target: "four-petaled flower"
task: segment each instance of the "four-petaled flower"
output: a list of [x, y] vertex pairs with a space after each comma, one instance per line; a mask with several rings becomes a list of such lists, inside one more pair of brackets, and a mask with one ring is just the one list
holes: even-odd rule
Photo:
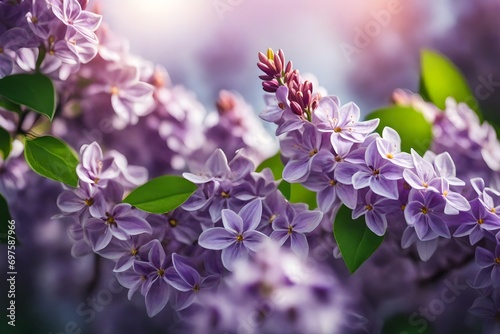
[[236, 261], [248, 257], [249, 253], [257, 251], [260, 245], [267, 237], [262, 233], [254, 230], [261, 222], [262, 212], [262, 204], [260, 198], [252, 201], [243, 207], [238, 214], [228, 209], [222, 210], [222, 222], [224, 227], [215, 227], [205, 230], [199, 237], [199, 245], [205, 248], [215, 250], [222, 250], [222, 261], [225, 268], [231, 271]]
[[376, 119], [359, 122], [360, 115], [360, 111], [357, 105], [352, 102], [346, 104], [341, 107], [337, 100], [330, 97], [323, 97], [320, 101], [318, 106], [313, 115], [313, 121], [317, 126], [318, 130], [322, 132], [331, 132], [331, 144], [336, 152], [342, 151], [341, 146], [348, 145], [351, 143], [362, 143], [366, 136], [375, 130], [379, 123], [379, 119]]

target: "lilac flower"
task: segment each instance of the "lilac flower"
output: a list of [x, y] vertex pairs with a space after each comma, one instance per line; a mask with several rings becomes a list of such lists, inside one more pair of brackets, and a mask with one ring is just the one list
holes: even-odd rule
[[105, 71], [99, 74], [99, 80], [87, 89], [87, 94], [91, 96], [100, 93], [110, 94], [111, 98], [111, 104], [115, 112], [121, 120], [128, 124], [137, 124], [139, 116], [143, 116], [152, 110], [154, 104], [153, 93], [155, 88], [151, 85], [140, 81], [138, 68], [134, 66], [116, 66], [111, 66]]
[[28, 47], [27, 43], [28, 37], [29, 39], [27, 32], [23, 29], [15, 27], [11, 29], [4, 32], [0, 30], [0, 50], [3, 52], [0, 52], [0, 79], [11, 74], [13, 69], [13, 60], [15, 57], [15, 51], [23, 47]]
[[358, 191], [358, 202], [356, 207], [352, 213], [352, 218], [356, 219], [363, 215], [365, 215], [366, 224], [370, 230], [379, 236], [384, 235], [387, 228], [387, 221], [386, 217], [387, 209], [383, 206], [384, 198], [378, 195], [369, 189], [367, 192], [363, 191]]
[[216, 227], [205, 230], [199, 237], [199, 245], [207, 249], [222, 250], [222, 261], [225, 268], [231, 271], [236, 261], [248, 257], [249, 253], [257, 251], [261, 242], [267, 238], [264, 234], [255, 230], [261, 220], [262, 212], [262, 204], [260, 199], [256, 199], [244, 206], [238, 214], [228, 209], [222, 210], [222, 221], [225, 228]]
[[432, 192], [423, 192], [413, 189], [410, 193], [408, 203], [405, 209], [405, 218], [408, 224], [415, 227], [415, 231], [419, 239], [423, 241], [428, 241], [436, 238], [440, 236], [446, 238], [450, 238], [450, 231], [444, 220], [444, 213], [445, 201], [438, 193]]
[[277, 123], [282, 119], [283, 113], [287, 110], [291, 112], [288, 101], [288, 88], [285, 86], [280, 86], [276, 91], [275, 95], [266, 95], [265, 97], [267, 101], [266, 105], [267, 105], [266, 109], [258, 116], [266, 121], [270, 122]]
[[488, 187], [485, 187], [483, 191], [482, 196], [480, 196], [480, 200], [489, 212], [495, 217], [500, 220], [500, 192], [497, 191]]
[[393, 129], [389, 127], [384, 127], [382, 134], [382, 139], [377, 140], [376, 145], [377, 145], [377, 149], [380, 154], [382, 158], [387, 159], [392, 162], [392, 163], [405, 168], [409, 168], [413, 167], [413, 164], [411, 155], [405, 152], [401, 152], [401, 139], [398, 133]]
[[497, 242], [495, 249], [493, 253], [486, 249], [482, 247], [476, 247], [475, 260], [476, 264], [481, 268], [477, 274], [472, 285], [475, 288], [484, 288], [492, 285], [495, 287], [500, 286], [500, 244]]
[[496, 329], [498, 329], [498, 323], [496, 320], [500, 311], [500, 288], [495, 288], [490, 294], [482, 296], [476, 299], [470, 308], [469, 312], [478, 317], [487, 319], [491, 319], [495, 321]]
[[446, 179], [449, 185], [456, 186], [464, 186], [466, 182], [456, 177], [456, 168], [454, 163], [449, 153], [448, 152], [444, 152], [437, 155], [434, 160], [434, 165], [437, 176]]
[[436, 178], [429, 183], [429, 186], [435, 189], [439, 192], [446, 203], [444, 210], [444, 213], [448, 215], [457, 215], [461, 211], [470, 211], [470, 206], [469, 202], [465, 197], [458, 193], [450, 190], [448, 181], [444, 178]]
[[298, 135], [298, 132], [294, 132], [292, 136], [281, 142], [281, 147], [283, 155], [291, 158], [283, 169], [283, 177], [287, 182], [296, 183], [305, 181], [311, 171], [315, 171], [319, 172], [324, 170], [329, 171], [334, 159], [332, 153], [322, 145], [321, 135], [314, 126], [308, 125], [304, 127], [304, 131], [302, 135]]
[[[121, 272], [116, 273], [116, 277], [119, 283], [126, 288], [129, 289], [127, 296], [130, 301], [137, 290], [142, 290], [146, 283], [147, 276], [143, 275], [136, 271], [135, 271], [133, 267]], [[167, 301], [168, 303], [168, 296]]]
[[354, 189], [352, 185], [343, 184], [336, 179], [336, 170], [328, 173], [311, 172], [307, 180], [303, 183], [304, 187], [317, 193], [316, 199], [320, 210], [324, 212], [329, 212], [339, 200], [349, 208], [353, 210], [356, 205], [356, 196], [357, 190]]
[[413, 189], [424, 190], [426, 189], [437, 192], [439, 191], [434, 187], [430, 186], [431, 181], [437, 177], [436, 173], [433, 167], [429, 162], [425, 160], [415, 151], [411, 148], [411, 153], [413, 160], [415, 172], [409, 169], [405, 169], [403, 172], [403, 176], [406, 182], [411, 185]]
[[272, 222], [273, 231], [270, 237], [281, 245], [283, 245], [289, 240], [291, 250], [300, 257], [306, 257], [309, 251], [309, 247], [306, 236], [305, 234], [313, 231], [320, 223], [323, 217], [323, 213], [319, 211], [310, 211], [306, 210], [297, 213], [293, 207], [294, 206], [288, 206], [286, 210], [286, 214], [278, 217]]
[[280, 191], [276, 191], [266, 197], [263, 201], [263, 208], [261, 222], [258, 228], [260, 231], [267, 235], [270, 235], [272, 231], [272, 224], [276, 218], [280, 216], [285, 213], [286, 208], [289, 204], [283, 195]]
[[32, 0], [32, 4], [31, 9], [26, 15], [27, 22], [33, 33], [39, 37], [44, 40], [48, 39], [50, 34], [51, 28], [54, 25], [53, 22], [54, 15], [50, 9], [46, 0]]
[[69, 237], [73, 243], [71, 250], [71, 254], [74, 258], [78, 258], [89, 254], [93, 251], [91, 246], [85, 237], [83, 229], [80, 222], [75, 222], [68, 228], [67, 233]]
[[[380, 139], [379, 137], [376, 141], [371, 143], [367, 148], [365, 152], [365, 161], [366, 165], [360, 165], [358, 170], [352, 177], [352, 184], [355, 189], [360, 189], [368, 187], [377, 194], [392, 199], [397, 199], [399, 195], [396, 181], [402, 178], [402, 169], [400, 166], [390, 163], [388, 159], [384, 159], [377, 150], [377, 143]], [[344, 169], [337, 170], [339, 181], [348, 178], [348, 175], [338, 175], [347, 171]]]
[[172, 261], [173, 267], [168, 268], [165, 272], [165, 280], [173, 287], [180, 292], [177, 296], [176, 305], [176, 310], [179, 311], [188, 307], [194, 303], [200, 291], [213, 287], [219, 278], [219, 277], [215, 275], [202, 278], [196, 269], [194, 265], [189, 259], [174, 253], [172, 255]]
[[169, 285], [166, 280], [165, 273], [167, 269], [168, 259], [162, 246], [158, 240], [153, 240], [151, 243], [151, 247], [148, 256], [148, 261], [135, 261], [133, 267], [138, 274], [145, 277], [146, 281], [141, 285], [141, 293], [145, 295], [146, 309], [149, 317], [152, 317], [159, 313], [165, 306], [169, 300], [170, 292]]
[[148, 178], [148, 171], [145, 167], [139, 166], [129, 165], [127, 160], [125, 156], [116, 150], [106, 152], [106, 158], [112, 158], [118, 170], [119, 170], [119, 174], [116, 179], [123, 187], [132, 189], [141, 185], [147, 182]]
[[115, 261], [115, 266], [113, 270], [115, 272], [123, 272], [131, 268], [136, 260], [147, 257], [149, 250], [148, 246], [142, 247], [146, 245], [152, 240], [152, 235], [146, 234], [141, 234], [139, 235], [132, 235], [128, 240], [112, 239], [111, 242], [105, 248], [96, 252], [101, 256]]
[[317, 125], [318, 130], [322, 132], [331, 132], [331, 144], [336, 152], [341, 151], [340, 147], [350, 142], [357, 143], [362, 142], [367, 135], [375, 130], [379, 124], [379, 120], [377, 119], [367, 121], [359, 122], [360, 115], [360, 111], [357, 105], [351, 102], [340, 107], [340, 103], [329, 97], [325, 97], [320, 100], [318, 107], [313, 114], [313, 123]]
[[77, 173], [81, 181], [100, 187], [106, 187], [108, 180], [115, 178], [119, 175], [119, 170], [114, 162], [114, 158], [104, 158], [100, 147], [95, 141], [89, 145], [83, 145], [80, 150], [81, 161], [77, 168]]
[[253, 162], [239, 153], [229, 164], [225, 154], [221, 149], [216, 149], [210, 156], [206, 162], [203, 170], [196, 173], [183, 173], [183, 177], [196, 184], [203, 184], [214, 180], [217, 181], [229, 180], [234, 181], [240, 181], [255, 169]]
[[194, 244], [197, 240], [201, 232], [201, 228], [200, 224], [196, 224], [197, 220], [195, 216], [195, 212], [189, 212], [180, 208], [178, 208], [170, 212], [165, 213], [164, 215], [167, 221], [167, 226], [171, 232], [174, 238], [178, 241], [185, 244], [190, 245]]
[[425, 262], [429, 260], [435, 252], [438, 246], [439, 238], [435, 238], [430, 240], [420, 240], [416, 232], [415, 227], [410, 225], [404, 230], [401, 241], [401, 247], [404, 249], [408, 248], [415, 243], [417, 248], [417, 251], [421, 260]]
[[90, 41], [98, 43], [97, 37], [94, 33], [102, 22], [102, 16], [88, 11], [82, 10], [80, 3], [76, 0], [48, 0], [49, 3], [55, 16], [65, 24], [73, 28]]
[[94, 251], [98, 251], [101, 250], [109, 244], [113, 236], [120, 240], [127, 240], [133, 235], [137, 235], [143, 233], [152, 233], [152, 229], [148, 222], [137, 213], [137, 209], [132, 209], [131, 205], [126, 203], [120, 203], [122, 204], [115, 205], [109, 212], [101, 213], [101, 218], [89, 218], [83, 225]]
[[98, 52], [98, 44], [88, 41], [85, 37], [80, 34], [72, 27], [68, 27], [65, 37], [64, 41], [67, 47], [76, 57], [80, 63], [85, 64], [89, 62], [94, 59]]
[[500, 222], [491, 215], [488, 212], [482, 203], [477, 198], [470, 202], [471, 207], [471, 211], [462, 212], [456, 217], [453, 219], [460, 224], [453, 235], [455, 237], [462, 237], [468, 235], [471, 246], [474, 245], [484, 237], [486, 231], [495, 231], [500, 230]]
[[106, 202], [101, 192], [96, 188], [87, 183], [80, 181], [79, 187], [75, 189], [67, 189], [58, 196], [57, 201], [58, 208], [65, 214], [75, 214], [79, 216], [84, 216], [88, 213], [90, 216], [99, 218], [104, 210], [105, 211]]

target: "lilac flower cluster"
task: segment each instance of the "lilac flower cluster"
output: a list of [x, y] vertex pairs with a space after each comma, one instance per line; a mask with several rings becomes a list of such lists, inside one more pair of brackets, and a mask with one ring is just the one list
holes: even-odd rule
[[[400, 90], [395, 92], [394, 99], [397, 104], [410, 105], [421, 112], [433, 125], [434, 138], [431, 149], [422, 156], [412, 149], [410, 154], [400, 151], [401, 140], [397, 132], [390, 128], [384, 128], [381, 136], [373, 132], [378, 124], [377, 120], [359, 122], [360, 112], [354, 103], [341, 105], [337, 97], [319, 97], [319, 102], [304, 107], [301, 114], [291, 107], [296, 98], [289, 93], [292, 85], [285, 74], [293, 71], [289, 65], [287, 71], [271, 74], [268, 68], [279, 68], [284, 56], [281, 50], [277, 53], [269, 51], [267, 56], [259, 55], [259, 67], [267, 74], [262, 77], [264, 90], [275, 94], [266, 98], [268, 108], [260, 114], [262, 119], [275, 123], [280, 140], [281, 153], [286, 162], [282, 177], [289, 182], [302, 184], [307, 188], [316, 192], [319, 208], [328, 216], [332, 216], [342, 203], [351, 209], [353, 219], [364, 215], [368, 228], [378, 235], [384, 235], [388, 226], [401, 226], [401, 222], [406, 222], [400, 245], [405, 249], [415, 244], [421, 259], [427, 261], [437, 249], [439, 238], [468, 237], [471, 247], [479, 243], [485, 247], [476, 247], [476, 262], [481, 269], [471, 286], [485, 291], [471, 310], [483, 314], [496, 314], [498, 308], [493, 290], [499, 284], [498, 267], [500, 260], [498, 233], [500, 229], [500, 206], [498, 150], [500, 143], [492, 126], [485, 122], [481, 123], [477, 115], [465, 103], [457, 103], [449, 97], [444, 112], [415, 95]], [[316, 96], [309, 84], [308, 96]], [[299, 83], [307, 84], [299, 78]], [[492, 306], [485, 310], [484, 305]]]
[[136, 166], [128, 166], [126, 159], [116, 151], [104, 155], [96, 142], [82, 146], [80, 153], [81, 161], [76, 170], [80, 181], [77, 189], [66, 189], [59, 197], [57, 203], [62, 216], [71, 217], [74, 221], [69, 229], [69, 235], [74, 241], [72, 252], [73, 256], [82, 256], [92, 251], [115, 262], [114, 270], [120, 283], [129, 290], [129, 299], [138, 291], [144, 296], [148, 315], [153, 316], [160, 312], [170, 300], [172, 307], [178, 311], [184, 310], [195, 304], [200, 305], [200, 297], [222, 284], [226, 271], [233, 271], [239, 263], [253, 257], [267, 241], [274, 240], [276, 244], [288, 247], [302, 259], [306, 259], [309, 249], [308, 238], [314, 237], [313, 231], [319, 226], [323, 216], [322, 211], [307, 211], [307, 206], [292, 204], [283, 197], [269, 168], [257, 174], [253, 162], [240, 151], [230, 162], [220, 148], [213, 152], [202, 169], [193, 173], [184, 173], [184, 177], [199, 185], [198, 190], [180, 207], [163, 215], [149, 214], [121, 202], [124, 192], [146, 180], [146, 171]]
[[[209, 112], [197, 101], [194, 93], [181, 86], [172, 84], [165, 69], [129, 53], [127, 42], [114, 34], [104, 23], [96, 32], [99, 39], [98, 53], [94, 60], [82, 66], [78, 72], [68, 78], [60, 95], [63, 117], [57, 120], [53, 131], [76, 147], [93, 140], [107, 146], [114, 147], [127, 156], [134, 157], [134, 164], [144, 164], [155, 175], [202, 166], [213, 151], [217, 148], [222, 148], [231, 159], [238, 149], [246, 148], [246, 154], [258, 163], [276, 152], [276, 144], [272, 137], [265, 129], [255, 113], [238, 94], [222, 90], [216, 104], [217, 112]], [[123, 132], [138, 139], [132, 143], [123, 143]], [[144, 145], [155, 147], [150, 150], [143, 150]]]
[[202, 303], [182, 314], [189, 326], [188, 331], [196, 333], [200, 332], [213, 333], [238, 331], [244, 333], [346, 333], [350, 329], [360, 325], [349, 306], [341, 284], [331, 272], [317, 263], [304, 260], [268, 241], [262, 244], [261, 251], [251, 258], [239, 261], [235, 266], [233, 274], [227, 278], [225, 287], [210, 293], [202, 297]]
[[5, 14], [0, 25], [0, 78], [14, 73], [25, 72], [31, 72], [36, 69], [55, 78], [63, 80], [80, 68], [80, 64], [86, 64], [96, 56], [98, 48], [98, 39], [95, 33], [100, 24], [102, 19], [101, 15], [85, 10], [87, 2], [74, 0], [27, 0], [23, 1], [0, 1], [0, 11]]

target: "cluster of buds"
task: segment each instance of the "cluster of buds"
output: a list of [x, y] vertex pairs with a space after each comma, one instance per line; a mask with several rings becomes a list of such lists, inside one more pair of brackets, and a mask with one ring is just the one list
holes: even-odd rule
[[[271, 93], [275, 93], [281, 85], [288, 88], [288, 99], [290, 103], [290, 108], [295, 115], [306, 117], [310, 122], [312, 111], [316, 108], [321, 97], [320, 93], [313, 93], [313, 86], [312, 82], [302, 79], [298, 70], [293, 70], [292, 61], [289, 61], [284, 68], [285, 60], [284, 52], [280, 49], [276, 54], [270, 47], [265, 55], [260, 52], [258, 66], [265, 74], [258, 77], [263, 80], [262, 86], [264, 91]], [[284, 104], [282, 109], [286, 108]]]

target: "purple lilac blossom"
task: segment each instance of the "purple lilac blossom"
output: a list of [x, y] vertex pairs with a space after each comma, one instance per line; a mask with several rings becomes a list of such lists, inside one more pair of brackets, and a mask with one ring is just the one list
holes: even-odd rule
[[215, 250], [222, 250], [222, 262], [225, 268], [231, 271], [237, 261], [247, 258], [250, 252], [256, 252], [261, 243], [268, 237], [262, 233], [255, 230], [261, 221], [262, 213], [262, 203], [260, 199], [256, 199], [244, 206], [237, 215], [234, 211], [226, 209], [222, 210], [222, 217], [223, 227], [215, 227], [205, 230], [200, 236], [198, 241], [199, 245], [205, 248]]

